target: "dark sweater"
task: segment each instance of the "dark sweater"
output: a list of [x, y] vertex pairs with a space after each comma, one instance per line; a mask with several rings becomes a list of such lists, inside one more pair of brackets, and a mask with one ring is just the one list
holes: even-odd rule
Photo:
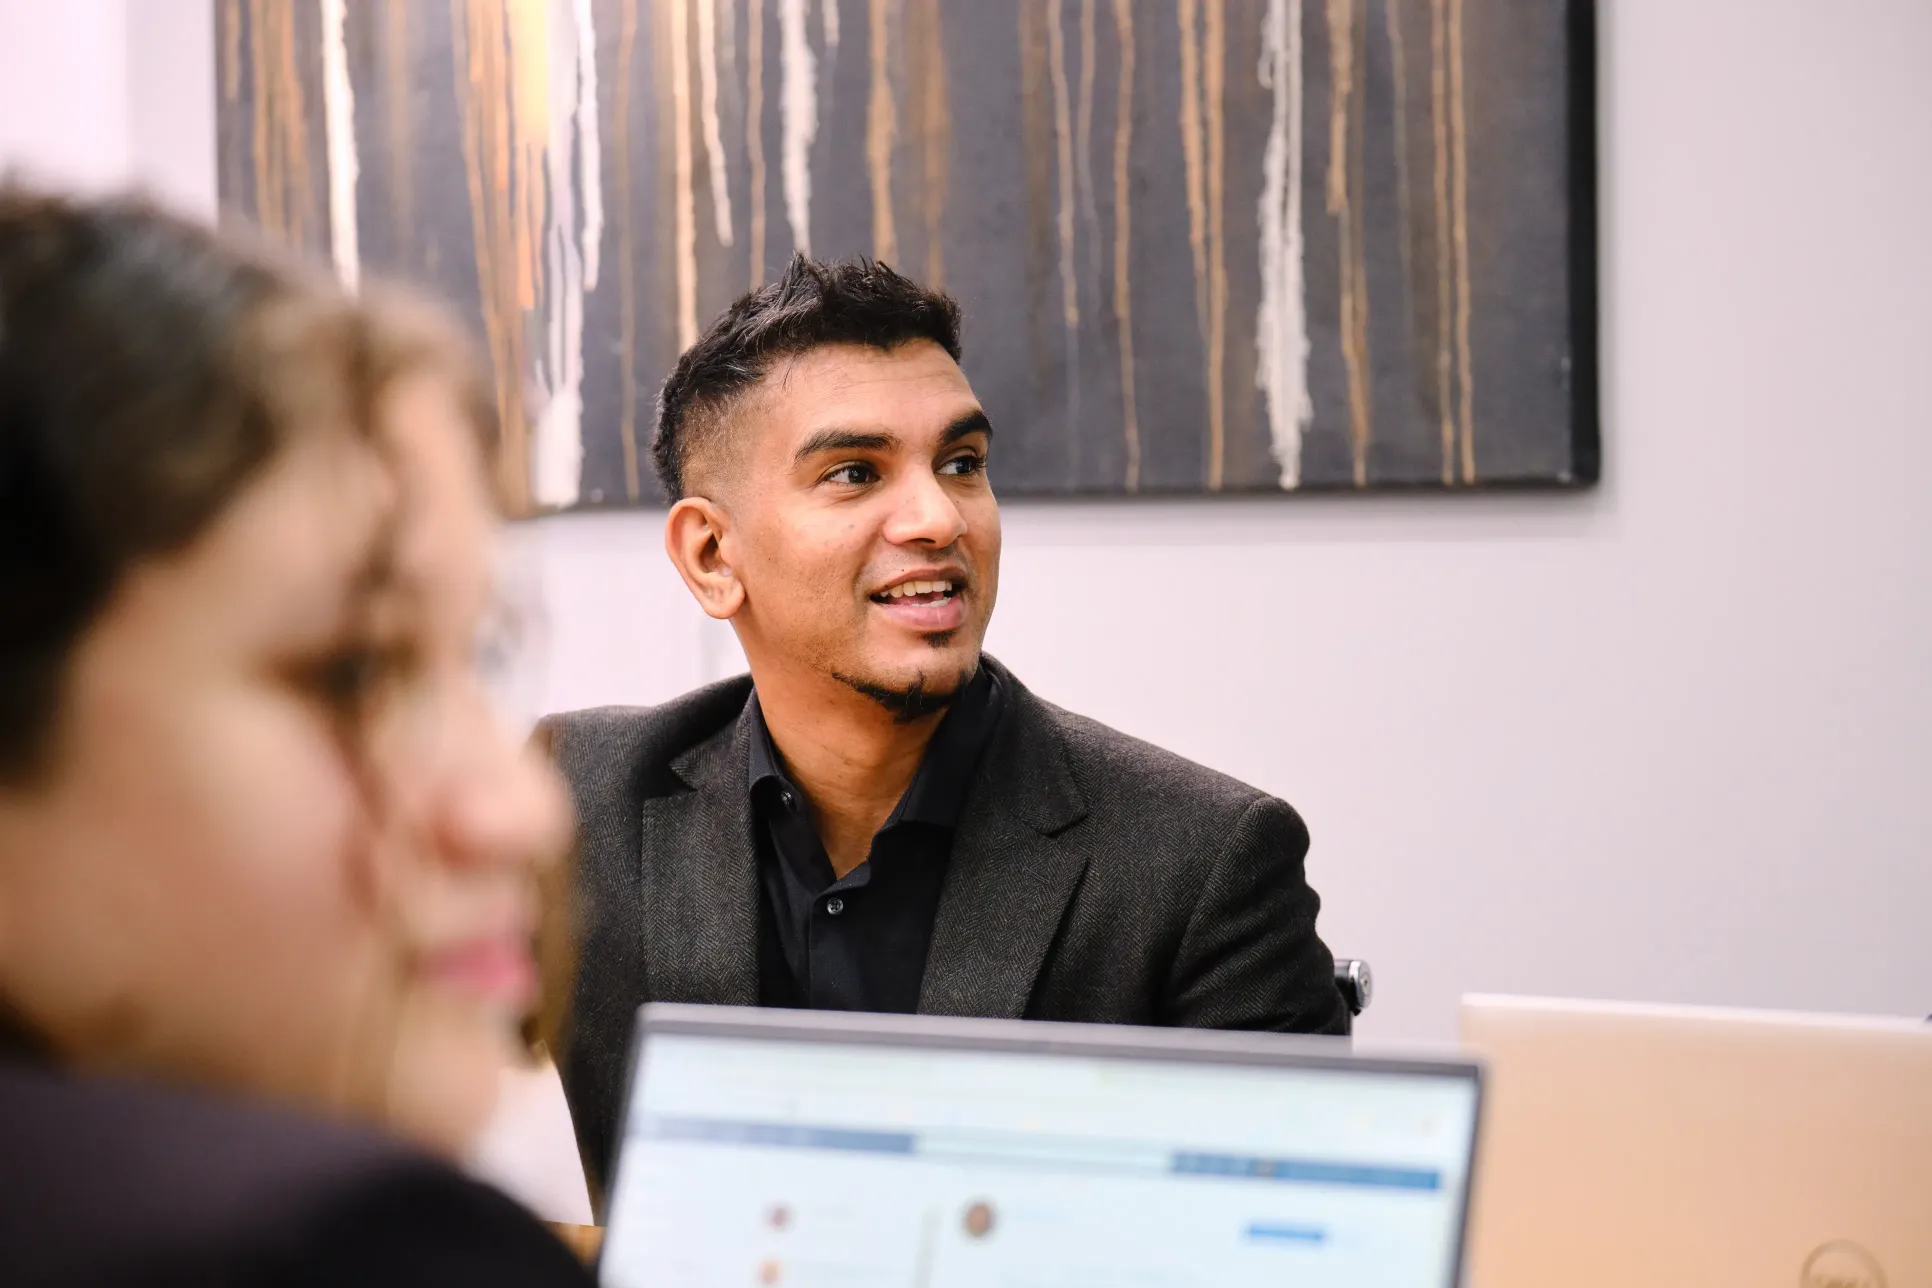
[[37, 1057], [19, 1038], [0, 1033], [0, 1282], [15, 1288], [64, 1285], [287, 1285], [589, 1285], [590, 1276], [559, 1241], [511, 1199], [391, 1140], [269, 1108], [124, 1080], [72, 1075]]

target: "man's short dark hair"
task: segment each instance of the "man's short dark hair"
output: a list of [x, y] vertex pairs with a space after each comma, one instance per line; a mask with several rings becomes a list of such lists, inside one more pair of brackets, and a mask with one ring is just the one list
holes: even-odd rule
[[763, 378], [775, 360], [833, 344], [860, 344], [887, 351], [917, 339], [935, 342], [956, 361], [961, 358], [959, 305], [947, 294], [924, 287], [872, 258], [822, 263], [798, 253], [780, 277], [736, 300], [681, 357], [660, 391], [653, 455], [661, 485], [672, 502], [685, 496], [692, 461], [720, 437], [728, 405]]

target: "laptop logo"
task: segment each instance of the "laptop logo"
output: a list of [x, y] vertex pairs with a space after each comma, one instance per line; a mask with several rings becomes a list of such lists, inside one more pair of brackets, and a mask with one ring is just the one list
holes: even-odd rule
[[1881, 1266], [1873, 1255], [1860, 1245], [1849, 1240], [1834, 1240], [1821, 1245], [1808, 1256], [1801, 1271], [1800, 1288], [1887, 1288], [1887, 1282]]

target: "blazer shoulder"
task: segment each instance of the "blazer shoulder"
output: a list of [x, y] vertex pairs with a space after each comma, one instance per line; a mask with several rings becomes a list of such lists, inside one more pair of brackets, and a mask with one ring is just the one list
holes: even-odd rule
[[[1024, 699], [1037, 706], [1039, 716], [1051, 723], [1061, 737], [1068, 768], [1096, 813], [1137, 819], [1151, 817], [1182, 820], [1193, 826], [1233, 826], [1260, 800], [1278, 800], [1272, 794], [1154, 744], [1027, 694]], [[1299, 824], [1301, 819], [1286, 802], [1276, 801]]]
[[533, 741], [545, 749], [578, 795], [631, 788], [646, 796], [671, 787], [671, 761], [727, 728], [742, 712], [752, 690], [750, 676], [739, 676], [714, 683], [656, 706], [603, 706], [552, 714], [539, 721]]

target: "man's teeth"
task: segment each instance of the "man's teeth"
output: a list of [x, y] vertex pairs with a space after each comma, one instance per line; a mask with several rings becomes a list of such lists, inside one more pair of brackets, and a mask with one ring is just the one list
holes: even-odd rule
[[943, 593], [950, 594], [955, 590], [955, 583], [948, 581], [910, 581], [890, 588], [883, 593], [885, 598], [898, 599], [908, 596]]

